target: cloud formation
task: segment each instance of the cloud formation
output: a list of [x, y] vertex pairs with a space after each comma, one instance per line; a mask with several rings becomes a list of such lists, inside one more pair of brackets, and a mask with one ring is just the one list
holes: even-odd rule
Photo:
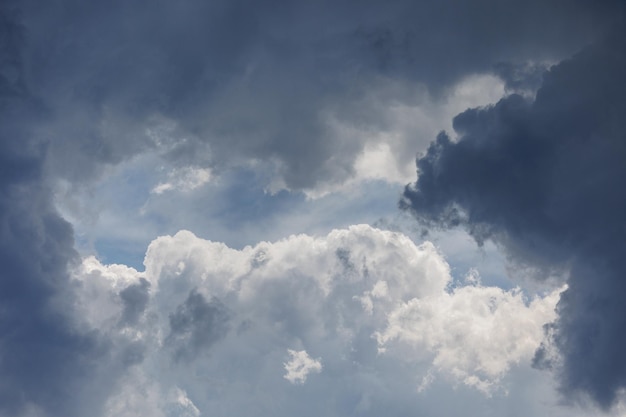
[[311, 372], [318, 373], [322, 371], [322, 364], [320, 359], [314, 359], [309, 356], [305, 350], [297, 351], [288, 349], [288, 353], [290, 356], [290, 360], [284, 364], [286, 373], [283, 377], [293, 384], [303, 384]]
[[[519, 291], [482, 286], [473, 274], [466, 283], [452, 281], [447, 263], [429, 242], [417, 246], [404, 235], [358, 225], [320, 237], [297, 235], [274, 243], [264, 242], [235, 251], [221, 243], [203, 240], [186, 231], [156, 239], [147, 250], [144, 273], [116, 265], [103, 265], [94, 258], [87, 258], [73, 275], [80, 284], [78, 314], [110, 337], [113, 357], [131, 358], [104, 415], [124, 415], [132, 407], [146, 410], [156, 406], [156, 415], [188, 401], [188, 408], [202, 416], [219, 412], [241, 416], [251, 409], [274, 410], [278, 416], [313, 409], [326, 415], [376, 415], [390, 398], [378, 386], [399, 384], [394, 414], [403, 409], [420, 409], [415, 402], [418, 388], [425, 391], [438, 379], [465, 386], [478, 400], [486, 395], [500, 395], [508, 389], [507, 375], [513, 368], [527, 368], [543, 337], [543, 326], [554, 319], [558, 292], [529, 299]], [[149, 300], [135, 321], [123, 320], [128, 314], [128, 290], [142, 294], [138, 289], [148, 289]], [[181, 390], [188, 400], [172, 399], [169, 393]]]
[[[534, 100], [512, 95], [491, 106], [466, 110], [454, 119], [454, 127], [460, 138], [455, 143], [443, 132], [417, 162], [418, 178], [416, 183], [406, 188], [401, 204], [426, 225], [441, 227], [463, 226], [481, 243], [490, 238], [504, 247], [513, 261], [537, 269], [537, 275], [546, 277], [552, 273], [569, 274], [568, 287], [558, 304], [559, 317], [549, 329], [549, 339], [536, 356], [536, 366], [555, 368], [563, 392], [569, 396], [586, 393], [607, 410], [615, 401], [617, 393], [626, 386], [626, 373], [622, 353], [626, 348], [624, 317], [626, 313], [622, 300], [624, 259], [626, 196], [621, 185], [626, 179], [625, 113], [626, 36], [623, 27], [616, 27], [609, 36], [553, 67], [546, 74]], [[559, 358], [550, 357], [551, 345], [559, 352]]]
[[[397, 415], [412, 407], [413, 378], [424, 365], [449, 347], [441, 335], [422, 341], [410, 336], [412, 328], [387, 328], [390, 315], [406, 304], [407, 315], [426, 314], [410, 300], [434, 297], [442, 302], [474, 293], [445, 289], [451, 282], [444, 262], [429, 245], [416, 248], [402, 238], [356, 230], [370, 247], [345, 245], [323, 252], [324, 240], [304, 237], [288, 241], [301, 252], [272, 250], [282, 244], [257, 245], [253, 254], [203, 242], [186, 233], [155, 241], [148, 253], [145, 274], [121, 265], [104, 266], [91, 257], [80, 263], [74, 248], [72, 226], [56, 212], [53, 191], [61, 180], [71, 192], [107, 174], [110, 167], [152, 154], [161, 158], [170, 174], [161, 184], [145, 183], [145, 191], [194, 190], [233, 166], [271, 171], [267, 183], [290, 189], [315, 190], [317, 186], [341, 184], [376, 163], [382, 173], [398, 158], [409, 159], [420, 140], [403, 135], [392, 141], [386, 134], [398, 120], [392, 110], [444, 102], [462, 81], [491, 72], [496, 64], [557, 59], [592, 39], [615, 19], [617, 2], [557, 1], [500, 2], [406, 1], [289, 2], [122, 0], [98, 4], [74, 0], [7, 0], [0, 3], [0, 253], [3, 268], [0, 283], [0, 416], [165, 415], [198, 416], [204, 410], [236, 409], [248, 416], [260, 408], [275, 416], [276, 404], [267, 404], [266, 397], [286, 404], [282, 415], [290, 415], [313, 389], [323, 390], [332, 376], [350, 375], [340, 381], [361, 381], [330, 403], [339, 416], [347, 409], [381, 414], [396, 397], [403, 400]], [[526, 348], [501, 354], [496, 368], [489, 368], [475, 345], [461, 363], [439, 361], [428, 375], [471, 382], [473, 376], [493, 387], [502, 383], [505, 372], [530, 354]], [[510, 306], [540, 325], [550, 320], [551, 297], [528, 303], [512, 292], [497, 293], [494, 312], [479, 285], [478, 310], [500, 315]], [[287, 349], [323, 358], [324, 372], [295, 387], [281, 377]], [[391, 352], [402, 347], [427, 355], [406, 369]], [[373, 246], [386, 268], [379, 271], [377, 263], [359, 263]], [[398, 389], [379, 394], [381, 379]], [[235, 202], [241, 206], [252, 187], [249, 183]], [[213, 260], [213, 267], [193, 257], [195, 251]], [[72, 281], [67, 270], [79, 263], [79, 271]], [[278, 265], [264, 255], [266, 249], [282, 263]], [[497, 328], [501, 320], [488, 318], [484, 322]], [[384, 363], [382, 377], [371, 370]], [[386, 251], [386, 239], [397, 245]], [[524, 327], [527, 338], [537, 336]], [[391, 382], [390, 374], [404, 377]]]
[[105, 384], [94, 391], [92, 380], [105, 380], [115, 372], [100, 372], [100, 362], [108, 353], [107, 342], [100, 339], [97, 332], [77, 326], [75, 319], [73, 288], [67, 270], [67, 266], [80, 261], [74, 249], [72, 226], [59, 216], [55, 210], [45, 174], [45, 163], [48, 146], [36, 133], [49, 115], [45, 107], [26, 85], [21, 49], [27, 36], [10, 2], [3, 2], [0, 7], [0, 265], [0, 416], [82, 416], [89, 410], [97, 411], [109, 392]]
[[[408, 1], [274, 2], [267, 4], [245, 1], [132, 1], [110, 1], [105, 8], [72, 0], [16, 1], [27, 41], [18, 45], [25, 76], [20, 81], [29, 87], [50, 110], [50, 118], [39, 133], [50, 141], [49, 170], [77, 182], [101, 173], [103, 165], [114, 164], [152, 148], [177, 165], [216, 169], [216, 173], [232, 165], [264, 160], [274, 172], [276, 179], [290, 189], [312, 189], [321, 184], [338, 184], [354, 176], [356, 160], [369, 143], [380, 143], [379, 132], [393, 130], [386, 109], [398, 103], [413, 105], [432, 95], [435, 101], [465, 77], [493, 72], [494, 65], [559, 59], [595, 37], [615, 16], [616, 2], [569, 1], [565, 7], [561, 1], [453, 1]], [[421, 138], [408, 136], [393, 146], [396, 155], [411, 157]], [[335, 129], [337, 122], [348, 128], [358, 128], [359, 135], [348, 137]]]

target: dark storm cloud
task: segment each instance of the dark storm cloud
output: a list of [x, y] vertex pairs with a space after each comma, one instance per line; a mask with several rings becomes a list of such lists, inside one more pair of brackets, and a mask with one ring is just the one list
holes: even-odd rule
[[516, 64], [511, 62], [502, 62], [494, 65], [494, 71], [505, 83], [505, 89], [510, 93], [529, 94], [534, 94], [541, 85], [543, 80], [543, 76], [549, 67], [546, 64], [529, 62], [520, 64]]
[[[74, 0], [22, 1], [23, 21], [28, 31], [25, 51], [26, 82], [52, 108], [52, 119], [43, 133], [52, 141], [50, 164], [56, 172], [75, 180], [87, 177], [103, 163], [115, 163], [141, 150], [157, 146], [145, 130], [163, 117], [178, 124], [166, 153], [179, 162], [221, 166], [250, 157], [280, 162], [283, 177], [290, 188], [309, 188], [321, 181], [342, 180], [352, 174], [352, 164], [363, 144], [340, 141], [325, 123], [328, 113], [356, 126], [378, 128], [377, 108], [369, 108], [365, 97], [386, 79], [410, 83], [425, 83], [434, 94], [465, 75], [490, 71], [496, 63], [562, 57], [603, 31], [606, 23], [612, 19], [616, 3], [584, 1], [419, 1], [262, 2], [232, 1], [111, 1], [101, 5]], [[411, 100], [408, 95], [394, 100]]]
[[0, 415], [18, 415], [24, 406], [33, 405], [40, 407], [53, 415], [80, 416], [77, 405], [88, 398], [75, 398], [84, 393], [80, 385], [94, 373], [102, 349], [95, 336], [76, 331], [68, 315], [72, 312], [58, 309], [57, 304], [71, 304], [72, 298], [66, 294], [68, 282], [66, 266], [76, 256], [74, 252], [71, 227], [53, 211], [50, 202], [50, 195], [32, 180], [1, 184], [0, 199], [0, 221], [2, 225], [0, 241], [0, 306]]
[[[427, 225], [448, 227], [462, 225], [480, 242], [490, 238], [504, 245], [513, 260], [547, 271], [554, 268], [569, 272], [568, 290], [563, 294], [558, 307], [559, 317], [551, 329], [554, 343], [562, 355], [562, 367], [557, 367], [562, 389], [566, 394], [587, 393], [603, 407], [608, 408], [614, 402], [617, 390], [626, 387], [626, 362], [622, 359], [626, 346], [626, 304], [622, 301], [626, 290], [624, 277], [626, 252], [626, 117], [626, 32], [623, 27], [616, 30], [604, 41], [587, 48], [547, 72], [534, 102], [513, 94], [493, 106], [468, 110], [454, 118], [454, 127], [461, 137], [456, 143], [442, 132], [425, 155], [417, 161], [418, 181], [406, 189], [401, 204]], [[541, 349], [536, 358], [537, 364], [545, 363], [547, 350]]]
[[0, 416], [17, 416], [28, 410], [43, 410], [49, 416], [83, 416], [85, 404], [97, 411], [102, 394], [91, 392], [84, 386], [95, 375], [98, 360], [107, 351], [93, 334], [78, 330], [71, 319], [73, 299], [67, 271], [68, 264], [78, 259], [73, 247], [73, 234], [71, 226], [57, 214], [52, 204], [52, 196], [44, 181], [43, 168], [47, 145], [35, 137], [36, 126], [45, 120], [47, 113], [39, 100], [30, 93], [24, 81], [20, 51], [26, 34], [17, 19], [18, 15], [10, 2], [4, 2], [0, 8]]

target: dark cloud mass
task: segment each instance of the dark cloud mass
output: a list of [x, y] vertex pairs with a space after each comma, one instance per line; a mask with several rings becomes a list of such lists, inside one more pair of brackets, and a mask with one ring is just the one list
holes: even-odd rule
[[467, 110], [454, 118], [454, 127], [460, 138], [455, 143], [443, 132], [417, 162], [419, 180], [406, 188], [401, 204], [427, 225], [448, 227], [460, 225], [468, 229], [479, 243], [491, 238], [504, 246], [513, 260], [540, 269], [545, 274], [554, 269], [569, 272], [568, 288], [558, 304], [559, 317], [551, 329], [553, 341], [561, 356], [561, 361], [548, 360], [548, 345], [537, 353], [536, 366], [553, 366], [558, 372], [562, 391], [567, 394], [587, 393], [605, 409], [615, 402], [617, 390], [626, 387], [626, 364], [622, 356], [626, 348], [626, 306], [623, 301], [626, 288], [624, 277], [626, 253], [626, 104], [626, 52], [626, 32], [622, 26], [614, 30], [608, 37], [555, 66], [547, 72], [534, 101], [513, 94], [492, 106]]
[[[56, 172], [77, 181], [97, 172], [101, 164], [116, 163], [142, 150], [156, 147], [178, 162], [220, 167], [252, 158], [277, 162], [280, 177], [293, 189], [308, 188], [325, 181], [342, 181], [352, 175], [352, 165], [363, 144], [341, 141], [329, 127], [329, 115], [351, 125], [378, 129], [383, 121], [366, 98], [390, 80], [409, 85], [423, 83], [435, 94], [467, 75], [491, 71], [493, 64], [561, 58], [592, 39], [613, 19], [613, 4], [587, 1], [416, 1], [265, 2], [229, 1], [111, 1], [101, 6], [74, 0], [26, 1], [21, 2], [27, 40], [23, 53], [27, 84], [51, 106], [53, 116], [44, 133], [52, 142], [50, 164]], [[145, 132], [166, 120], [177, 127], [157, 141]], [[409, 94], [392, 100], [412, 100]]]
[[94, 411], [98, 406], [98, 395], [92, 395], [84, 385], [95, 374], [98, 360], [106, 351], [93, 334], [79, 330], [71, 318], [73, 301], [67, 270], [67, 265], [77, 259], [74, 247], [72, 227], [57, 214], [52, 204], [52, 195], [45, 183], [43, 168], [47, 145], [33, 134], [35, 127], [47, 117], [46, 112], [39, 100], [29, 92], [24, 83], [20, 50], [25, 37], [24, 29], [16, 19], [17, 13], [5, 1], [0, 9], [0, 266], [0, 416], [19, 416], [28, 411], [34, 415], [40, 410], [49, 415], [84, 416], [82, 408], [87, 402]]

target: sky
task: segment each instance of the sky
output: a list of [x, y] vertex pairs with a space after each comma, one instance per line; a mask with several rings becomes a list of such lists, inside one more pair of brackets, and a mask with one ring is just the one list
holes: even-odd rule
[[626, 5], [620, 0], [392, 0], [386, 1], [112, 0], [107, 2], [8, 0], [0, 2], [0, 417], [381, 416], [626, 416], [626, 280], [626, 81]]

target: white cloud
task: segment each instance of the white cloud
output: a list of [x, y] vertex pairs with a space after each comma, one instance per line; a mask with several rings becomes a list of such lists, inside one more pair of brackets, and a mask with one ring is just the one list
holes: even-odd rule
[[[241, 415], [248, 415], [256, 410], [274, 415], [290, 415], [306, 410], [332, 416], [351, 414], [373, 415], [389, 408], [392, 400], [397, 414], [409, 409], [419, 409], [420, 401], [435, 401], [429, 396], [420, 396], [418, 391], [441, 392], [443, 384], [467, 387], [466, 395], [478, 404], [486, 398], [484, 394], [500, 395], [519, 383], [507, 376], [515, 369], [528, 369], [531, 356], [543, 337], [542, 326], [553, 319], [558, 292], [527, 300], [519, 289], [509, 291], [481, 285], [478, 280], [468, 283], [453, 281], [448, 264], [431, 243], [416, 244], [403, 235], [358, 224], [323, 236], [295, 235], [273, 243], [263, 242], [237, 250], [220, 243], [201, 239], [187, 231], [155, 239], [146, 252], [144, 272], [116, 265], [103, 265], [94, 258], [86, 258], [74, 275], [80, 283], [78, 303], [82, 319], [107, 337], [115, 348], [111, 358], [130, 364], [128, 375], [118, 382], [117, 395], [108, 402], [118, 415], [132, 415], [132, 411], [157, 407], [164, 414], [187, 403], [186, 415]], [[144, 286], [149, 301], [142, 305], [140, 297], [121, 297], [121, 291], [131, 286], [138, 295]], [[170, 401], [174, 392], [184, 392], [185, 401]], [[284, 379], [300, 386], [297, 393], [290, 391]], [[167, 399], [155, 405], [147, 404], [156, 397]]]
[[212, 173], [210, 169], [206, 168], [190, 167], [192, 166], [170, 170], [168, 174], [168, 180], [158, 184], [150, 191], [154, 194], [161, 194], [167, 191], [177, 190], [186, 192], [191, 191], [209, 182], [212, 178]]
[[293, 384], [303, 384], [311, 372], [318, 373], [322, 371], [322, 364], [320, 358], [316, 359], [311, 358], [305, 350], [297, 351], [288, 349], [288, 353], [290, 356], [290, 360], [283, 365], [286, 371], [284, 378]]
[[118, 264], [104, 265], [93, 256], [87, 256], [74, 271], [73, 276], [80, 284], [80, 289], [77, 293], [77, 301], [81, 315], [81, 319], [93, 327], [98, 328], [105, 326], [112, 326], [120, 317], [122, 310], [122, 302], [117, 294], [125, 288], [138, 282], [143, 275], [133, 268]]
[[556, 318], [554, 309], [559, 297], [557, 291], [543, 298], [537, 298], [528, 303], [519, 290], [507, 291], [494, 287], [483, 287], [478, 285], [457, 288], [447, 293], [421, 299], [412, 299], [390, 313], [387, 329], [376, 334], [381, 350], [385, 351], [390, 342], [399, 342], [398, 350], [409, 346], [408, 355], [413, 356], [425, 351], [434, 353], [433, 368], [439, 370], [463, 383], [490, 394], [502, 377], [513, 365], [530, 360], [543, 337], [542, 325]]

